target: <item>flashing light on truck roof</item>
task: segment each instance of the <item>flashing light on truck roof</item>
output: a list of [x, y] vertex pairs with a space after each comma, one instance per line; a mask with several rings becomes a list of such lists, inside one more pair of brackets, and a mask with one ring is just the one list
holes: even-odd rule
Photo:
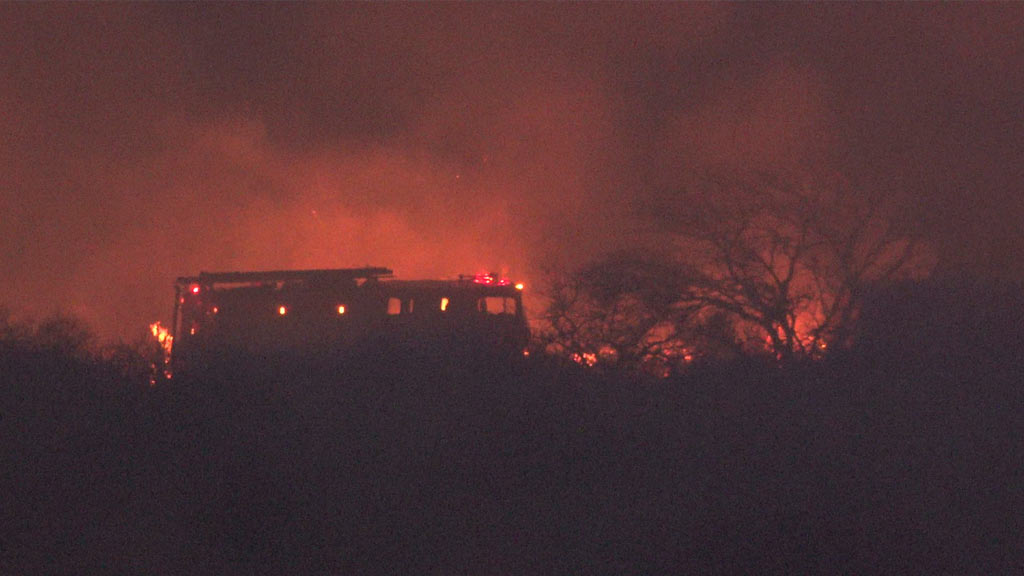
[[491, 273], [486, 274], [477, 274], [472, 277], [473, 282], [478, 284], [498, 286], [506, 286], [512, 283], [506, 278], [501, 278]]

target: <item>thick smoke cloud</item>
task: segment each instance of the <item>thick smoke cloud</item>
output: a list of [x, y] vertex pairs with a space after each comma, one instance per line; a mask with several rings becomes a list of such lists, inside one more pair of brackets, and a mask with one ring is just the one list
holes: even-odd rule
[[607, 251], [652, 242], [648, 205], [701, 170], [778, 169], [844, 173], [873, 193], [888, 192], [924, 227], [944, 266], [971, 266], [978, 271], [1021, 274], [1021, 151], [1024, 147], [1024, 41], [1019, 37], [1024, 9], [1011, 5], [834, 6], [457, 4], [313, 5], [7, 5], [0, 7], [0, 302], [22, 312], [41, 315], [60, 308], [84, 316], [108, 336], [134, 336], [150, 321], [170, 315], [172, 278], [205, 270], [387, 265], [408, 279], [496, 269], [535, 283], [546, 266], [571, 265]]

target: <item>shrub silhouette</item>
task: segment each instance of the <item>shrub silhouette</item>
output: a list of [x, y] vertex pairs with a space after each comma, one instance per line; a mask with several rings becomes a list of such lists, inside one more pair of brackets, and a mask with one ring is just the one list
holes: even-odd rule
[[925, 371], [959, 365], [974, 370], [989, 367], [1017, 367], [1024, 356], [1024, 287], [1014, 283], [988, 280], [962, 275], [946, 275], [922, 281], [909, 281], [878, 288], [869, 296], [858, 324], [857, 344], [854, 353], [860, 357], [888, 364], [901, 364]]

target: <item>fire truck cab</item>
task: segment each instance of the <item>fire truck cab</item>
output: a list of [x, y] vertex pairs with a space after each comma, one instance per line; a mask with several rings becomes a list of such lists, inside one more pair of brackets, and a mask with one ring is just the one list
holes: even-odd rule
[[522, 285], [489, 274], [462, 276], [454, 280], [394, 280], [392, 271], [386, 268], [209, 273], [176, 279], [172, 359], [176, 365], [181, 359], [213, 351], [254, 353], [333, 354], [357, 353], [384, 347], [427, 347], [441, 351], [453, 346], [498, 349], [523, 353], [530, 335], [522, 303]]

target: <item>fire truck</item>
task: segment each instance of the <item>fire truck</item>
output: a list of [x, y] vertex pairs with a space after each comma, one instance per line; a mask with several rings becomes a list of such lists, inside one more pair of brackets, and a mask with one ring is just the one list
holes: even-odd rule
[[400, 348], [418, 348], [443, 352], [451, 348], [496, 350], [524, 354], [530, 336], [522, 301], [523, 285], [492, 274], [462, 275], [452, 280], [395, 280], [391, 269], [376, 267], [367, 268], [206, 273], [175, 280], [175, 305], [170, 334], [173, 344], [171, 360], [176, 365], [190, 358], [234, 352], [256, 354], [344, 354]]

